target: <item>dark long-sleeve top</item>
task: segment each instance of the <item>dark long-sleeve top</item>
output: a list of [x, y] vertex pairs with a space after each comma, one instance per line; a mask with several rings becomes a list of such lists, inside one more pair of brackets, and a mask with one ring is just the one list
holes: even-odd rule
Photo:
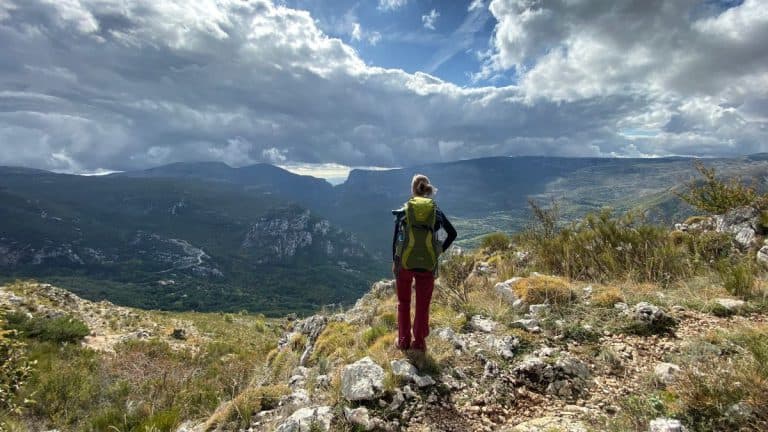
[[[447, 235], [446, 239], [442, 242], [442, 250], [446, 251], [451, 245], [457, 237], [457, 232], [449, 220], [441, 210], [437, 207], [436, 212], [436, 221], [434, 227], [434, 232], [436, 232], [442, 228], [446, 231]], [[396, 259], [395, 255], [396, 247], [396, 243], [399, 232], [400, 221], [405, 217], [405, 210], [403, 209], [393, 211], [393, 214], [396, 216], [392, 244], [392, 258], [394, 262]]]

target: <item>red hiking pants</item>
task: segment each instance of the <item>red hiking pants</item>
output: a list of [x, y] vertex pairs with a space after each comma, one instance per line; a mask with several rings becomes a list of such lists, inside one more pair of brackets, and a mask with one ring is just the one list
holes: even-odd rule
[[[396, 284], [398, 303], [398, 348], [426, 351], [426, 344], [425, 340], [429, 333], [429, 310], [434, 284], [434, 277], [432, 272], [425, 272], [413, 271], [400, 268], [397, 275]], [[411, 344], [411, 326], [410, 311], [412, 282], [415, 278], [415, 313], [413, 325], [413, 344]]]

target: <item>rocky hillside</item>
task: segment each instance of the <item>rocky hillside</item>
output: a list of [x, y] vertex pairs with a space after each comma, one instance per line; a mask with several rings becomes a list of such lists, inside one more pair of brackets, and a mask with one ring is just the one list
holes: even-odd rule
[[[90, 178], [22, 169], [0, 168], [0, 273], [4, 279], [32, 277], [61, 286], [92, 300], [109, 300], [122, 305], [152, 309], [237, 311], [243, 309], [277, 315], [293, 312], [307, 313], [330, 303], [351, 303], [363, 293], [380, 272], [361, 242], [314, 212], [276, 197], [271, 190], [241, 188], [223, 181], [202, 182], [193, 178], [129, 177]], [[312, 186], [320, 180], [306, 180]]]
[[[396, 330], [394, 284], [387, 280], [378, 282], [348, 310], [329, 310], [304, 318], [266, 319], [252, 315], [180, 314], [150, 312], [85, 301], [68, 292], [45, 284], [18, 283], [0, 288], [0, 304], [6, 311], [6, 328], [19, 328], [30, 359], [41, 359], [17, 393], [18, 413], [0, 417], [13, 430], [164, 430], [180, 432], [225, 431], [506, 431], [510, 432], [653, 431], [760, 431], [768, 428], [768, 413], [763, 402], [768, 390], [768, 305], [762, 272], [764, 227], [759, 212], [740, 207], [720, 216], [694, 218], [661, 234], [680, 255], [664, 252], [666, 259], [684, 259], [691, 270], [678, 277], [627, 272], [624, 277], [596, 281], [542, 274], [548, 262], [522, 237], [510, 243], [489, 240], [479, 251], [449, 257], [444, 264], [431, 311], [432, 328], [426, 355], [394, 348]], [[609, 248], [617, 254], [607, 257], [596, 244], [622, 234], [623, 227], [610, 218], [592, 223], [591, 246], [607, 268], [609, 260], [633, 262], [622, 255], [638, 248], [630, 241]], [[63, 316], [84, 322], [89, 330], [77, 347], [62, 341], [52, 352], [44, 321]], [[736, 289], [733, 280], [747, 277], [729, 271], [744, 265], [756, 271], [746, 288]], [[642, 234], [642, 241], [656, 241], [655, 232], [635, 225], [626, 232]], [[61, 376], [59, 369], [71, 375], [73, 366], [82, 370], [76, 383]], [[583, 227], [574, 227], [568, 238], [576, 249]], [[713, 257], [731, 259], [729, 270], [717, 269]], [[25, 320], [38, 320], [38, 325], [20, 325]], [[659, 255], [642, 255], [650, 261]]]

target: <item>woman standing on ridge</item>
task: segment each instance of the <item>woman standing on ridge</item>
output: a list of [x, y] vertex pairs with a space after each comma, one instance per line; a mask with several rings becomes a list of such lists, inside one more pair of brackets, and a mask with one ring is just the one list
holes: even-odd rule
[[[445, 215], [438, 207], [433, 198], [437, 190], [425, 175], [417, 174], [412, 178], [411, 189], [412, 195], [403, 208], [392, 212], [396, 215], [392, 249], [393, 263], [392, 271], [395, 276], [398, 302], [398, 332], [397, 347], [402, 350], [411, 349], [426, 352], [425, 340], [429, 333], [429, 310], [440, 253], [448, 249], [457, 236], [457, 232]], [[411, 337], [411, 319], [410, 315], [411, 289], [414, 278], [416, 292], [415, 313], [413, 324], [413, 341]], [[441, 228], [447, 232], [447, 238], [441, 244], [436, 234]]]

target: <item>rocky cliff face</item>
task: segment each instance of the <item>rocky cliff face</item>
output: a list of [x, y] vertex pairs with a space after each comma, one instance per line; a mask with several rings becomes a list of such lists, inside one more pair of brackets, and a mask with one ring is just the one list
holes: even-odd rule
[[332, 258], [362, 258], [365, 254], [365, 249], [353, 236], [331, 226], [330, 221], [313, 216], [309, 209], [293, 214], [270, 215], [260, 218], [251, 225], [242, 243], [242, 248], [248, 250], [257, 255], [259, 263], [267, 263], [282, 262], [294, 257], [298, 254], [314, 251]]

